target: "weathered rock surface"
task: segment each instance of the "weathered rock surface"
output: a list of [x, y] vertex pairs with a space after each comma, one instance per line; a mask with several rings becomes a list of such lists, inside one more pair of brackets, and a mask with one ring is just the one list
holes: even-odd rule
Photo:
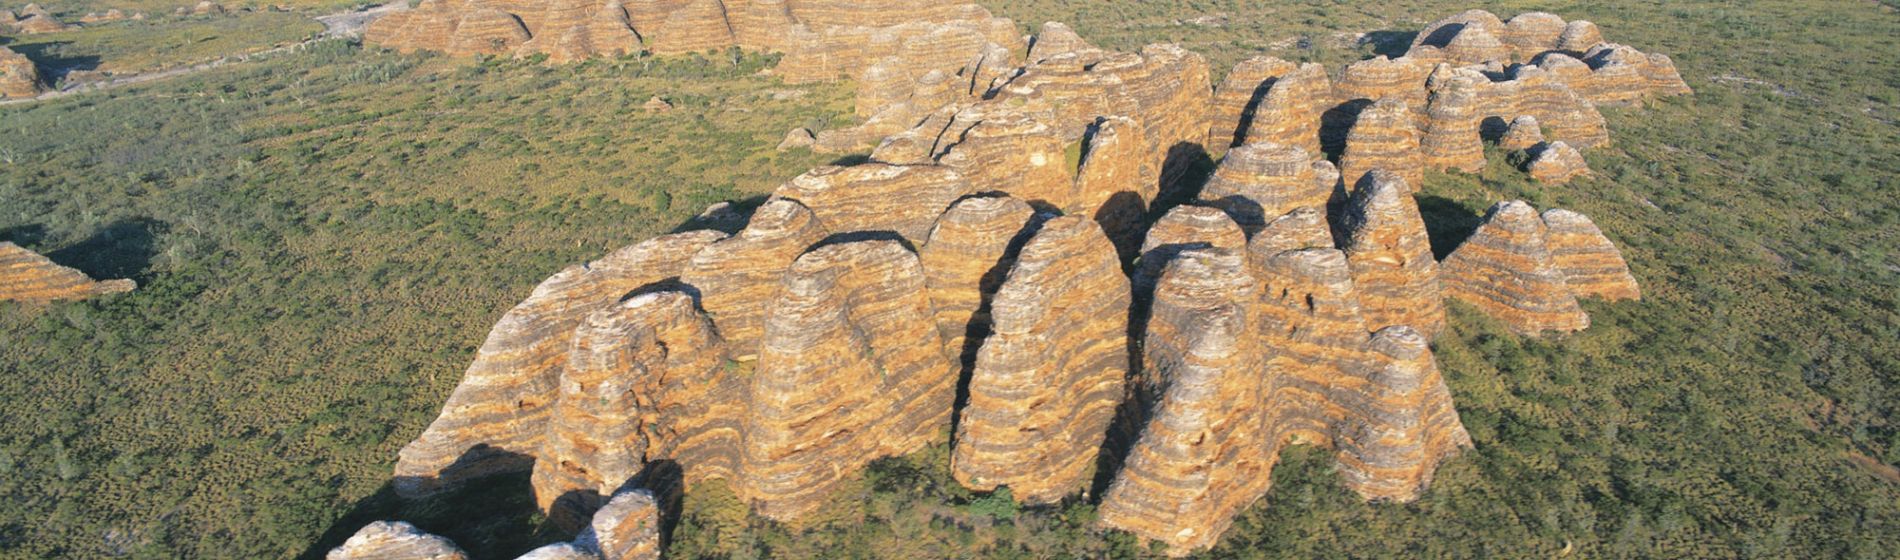
[[740, 233], [697, 252], [679, 275], [681, 281], [699, 292], [701, 306], [712, 319], [735, 360], [750, 361], [758, 355], [768, 304], [776, 299], [784, 271], [803, 252], [830, 234], [808, 208], [795, 200], [781, 198], [769, 201], [756, 210], [749, 224]]
[[1066, 210], [1073, 214], [1090, 216], [1102, 227], [1121, 255], [1131, 258], [1138, 249], [1145, 229], [1145, 215], [1159, 193], [1159, 169], [1152, 167], [1146, 156], [1148, 147], [1141, 124], [1125, 117], [1112, 116], [1099, 119], [1086, 135], [1084, 151], [1076, 174], [1072, 206]]
[[423, 532], [407, 522], [378, 521], [366, 526], [351, 537], [341, 546], [328, 552], [325, 560], [467, 560], [467, 555], [447, 539]]
[[592, 544], [602, 560], [658, 560], [661, 556], [660, 514], [658, 501], [651, 491], [644, 489], [633, 489], [616, 494], [592, 519], [587, 532], [578, 541]]
[[544, 445], [551, 405], [557, 400], [559, 379], [567, 366], [574, 330], [589, 313], [619, 299], [635, 289], [679, 276], [691, 255], [726, 236], [718, 232], [698, 231], [660, 237], [617, 251], [590, 264], [573, 266], [547, 279], [496, 324], [439, 416], [420, 437], [403, 448], [396, 467], [395, 490], [406, 497], [422, 496], [485, 475], [531, 470], [533, 457]]
[[962, 410], [952, 462], [952, 473], [967, 487], [986, 490], [1009, 485], [1017, 498], [1032, 503], [1048, 503], [1086, 487], [1106, 431], [1122, 398], [1128, 365], [1127, 326], [1130, 290], [1113, 246], [1095, 222], [1075, 215], [1051, 219], [1031, 238], [995, 298], [992, 312], [996, 331], [983, 343], [969, 386], [969, 402]]
[[989, 191], [975, 188], [952, 168], [941, 166], [909, 166], [870, 163], [846, 167], [830, 166], [816, 168], [780, 186], [774, 193], [775, 198], [799, 201], [810, 208], [824, 227], [831, 232], [890, 232], [901, 236], [914, 246], [922, 246], [938, 218], [952, 203], [965, 194]]
[[1276, 80], [1256, 109], [1246, 129], [1240, 132], [1249, 142], [1269, 142], [1281, 145], [1301, 148], [1311, 154], [1321, 153], [1319, 134], [1322, 114], [1331, 106], [1332, 85], [1324, 65], [1308, 63]]
[[811, 130], [800, 127], [788, 131], [781, 143], [777, 145], [776, 150], [781, 152], [804, 148], [805, 149], [810, 149], [816, 141]]
[[0, 98], [28, 98], [37, 96], [45, 90], [44, 81], [36, 66], [29, 58], [0, 45]]
[[1323, 185], [1315, 175], [1313, 156], [1301, 148], [1257, 141], [1232, 149], [1226, 154], [1200, 195], [1207, 205], [1221, 209], [1249, 235], [1265, 227], [1267, 221], [1299, 207], [1324, 206], [1333, 193], [1330, 184]]
[[1482, 75], [1460, 73], [1448, 76], [1432, 88], [1426, 108], [1425, 124], [1420, 142], [1422, 164], [1427, 168], [1439, 170], [1458, 170], [1472, 174], [1483, 169], [1485, 161], [1481, 131], [1482, 109], [1479, 97], [1484, 79]]
[[1380, 329], [1367, 346], [1374, 365], [1357, 390], [1349, 390], [1339, 399], [1349, 411], [1335, 437], [1341, 476], [1345, 485], [1369, 500], [1412, 501], [1429, 485], [1438, 463], [1461, 449], [1473, 445], [1458, 416], [1430, 350], [1428, 337], [1404, 325]]
[[1248, 239], [1244, 230], [1221, 209], [1210, 206], [1184, 205], [1172, 209], [1150, 227], [1145, 237], [1132, 279], [1137, 299], [1143, 299], [1152, 292], [1163, 271], [1176, 256], [1187, 250], [1201, 248], [1239, 249], [1245, 247]]
[[1540, 150], [1536, 150], [1536, 154], [1528, 165], [1528, 170], [1531, 177], [1540, 182], [1559, 185], [1565, 184], [1578, 177], [1588, 176], [1592, 174], [1587, 163], [1576, 149], [1564, 142], [1560, 141], [1547, 144]]
[[1441, 262], [1440, 277], [1446, 294], [1472, 305], [1519, 333], [1534, 336], [1546, 331], [1571, 332], [1588, 328], [1589, 319], [1568, 287], [1564, 272], [1558, 266], [1548, 244], [1547, 228], [1534, 209], [1523, 201], [1506, 201], [1493, 206], [1476, 232]]
[[[957, 203], [941, 216], [919, 253], [939, 334], [947, 350], [965, 362], [974, 362], [974, 349], [990, 331], [990, 298], [994, 296], [1015, 264], [1016, 253], [1031, 231], [1035, 211], [1025, 202], [1008, 196], [980, 196], [965, 199]], [[968, 335], [976, 338], [966, 342]]]
[[1214, 92], [1208, 136], [1208, 147], [1211, 154], [1217, 156], [1231, 148], [1249, 143], [1243, 132], [1249, 129], [1261, 104], [1278, 78], [1294, 71], [1299, 67], [1293, 63], [1270, 56], [1259, 56], [1242, 61], [1233, 68]]
[[95, 281], [79, 270], [58, 265], [47, 258], [9, 242], [0, 242], [0, 301], [44, 302], [58, 300], [78, 300], [107, 294], [129, 292], [137, 287], [133, 280], [117, 280]]
[[1423, 184], [1424, 163], [1417, 132], [1413, 125], [1409, 109], [1404, 102], [1388, 99], [1375, 103], [1360, 114], [1349, 135], [1339, 165], [1347, 186], [1356, 188], [1364, 178], [1375, 169], [1384, 169], [1399, 176], [1406, 187], [1415, 191]]
[[1097, 50], [1069, 26], [1059, 22], [1045, 22], [1035, 35], [1029, 51], [1028, 62], [1039, 63], [1063, 54]]
[[1619, 250], [1587, 216], [1564, 209], [1550, 209], [1541, 214], [1547, 229], [1547, 242], [1556, 265], [1562, 271], [1571, 292], [1578, 297], [1596, 297], [1611, 301], [1641, 299], [1640, 289]]
[[1424, 222], [1401, 177], [1383, 170], [1374, 170], [1355, 191], [1342, 212], [1339, 239], [1349, 261], [1368, 329], [1375, 331], [1390, 326], [1409, 326], [1429, 337], [1442, 330], [1444, 323], [1443, 297], [1438, 280], [1438, 265], [1433, 255]]
[[1498, 142], [1500, 148], [1511, 151], [1528, 150], [1545, 142], [1540, 126], [1535, 117], [1528, 115], [1520, 115], [1511, 121], [1507, 129]]
[[916, 256], [895, 240], [843, 242], [818, 248], [799, 258], [785, 274], [779, 297], [771, 304], [758, 371], [753, 375], [737, 491], [762, 516], [782, 520], [794, 519], [822, 505], [823, 498], [848, 475], [877, 457], [910, 452], [928, 443], [950, 419], [957, 383], [957, 368], [944, 349], [931, 313], [924, 274]]

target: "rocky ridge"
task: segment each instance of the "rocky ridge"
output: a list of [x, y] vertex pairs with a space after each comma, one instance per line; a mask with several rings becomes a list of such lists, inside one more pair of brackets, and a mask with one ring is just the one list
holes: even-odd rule
[[[580, 528], [635, 486], [654, 488], [657, 469], [674, 468], [690, 492], [700, 482], [721, 478], [759, 515], [792, 523], [823, 507], [834, 490], [875, 457], [906, 453], [949, 438], [952, 474], [980, 491], [1006, 486], [1030, 503], [1054, 501], [1086, 488], [1093, 467], [1108, 481], [1098, 525], [1167, 544], [1178, 556], [1216, 543], [1235, 515], [1267, 493], [1280, 446], [1298, 441], [1333, 448], [1346, 486], [1368, 500], [1415, 500], [1428, 486], [1439, 463], [1471, 445], [1427, 344], [1444, 323], [1442, 297], [1456, 297], [1528, 334], [1587, 326], [1577, 294], [1617, 298], [1635, 290], [1616, 248], [1587, 219], [1554, 209], [1541, 217], [1522, 203], [1500, 203], [1476, 233], [1443, 262], [1435, 262], [1406, 177], [1430, 159], [1464, 157], [1490, 97], [1527, 91], [1571, 91], [1558, 105], [1593, 114], [1594, 106], [1540, 69], [1516, 68], [1517, 81], [1437, 62], [1419, 66], [1400, 57], [1363, 68], [1345, 87], [1372, 114], [1347, 180], [1322, 152], [1335, 89], [1323, 68], [1258, 61], [1257, 77], [1285, 71], [1254, 86], [1223, 83], [1218, 91], [1202, 58], [1175, 46], [1157, 45], [1129, 53], [1098, 50], [1055, 24], [1020, 57], [1031, 62], [997, 73], [976, 93], [950, 94], [912, 125], [878, 140], [869, 163], [820, 167], [781, 186], [737, 231], [672, 233], [555, 274], [499, 322], [440, 417], [402, 453], [395, 489], [415, 498], [488, 474], [529, 471], [537, 501], [553, 519]], [[1519, 35], [1452, 31], [1439, 60], [1521, 57], [1517, 45], [1588, 41], [1585, 27], [1540, 39], [1528, 18]], [[1187, 150], [1233, 142], [1199, 201], [1156, 212], [1185, 183]], [[1588, 119], [1553, 109], [1523, 113], [1588, 127]], [[601, 554], [578, 543], [550, 548], [546, 554]], [[967, 372], [969, 402], [957, 407], [959, 373]], [[967, 64], [953, 82], [979, 88]], [[1215, 121], [1251, 115], [1252, 122], [1228, 128]], [[1462, 28], [1494, 25], [1474, 13]], [[1416, 95], [1426, 112], [1402, 110]]]

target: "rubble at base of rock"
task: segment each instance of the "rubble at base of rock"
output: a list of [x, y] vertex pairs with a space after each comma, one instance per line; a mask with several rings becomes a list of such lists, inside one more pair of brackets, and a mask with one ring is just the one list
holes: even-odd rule
[[[861, 128], [788, 134], [783, 148], [875, 147], [867, 163], [820, 167], [786, 182], [755, 212], [718, 218], [728, 228], [667, 235], [552, 276], [497, 324], [435, 424], [402, 452], [396, 488], [404, 497], [430, 494], [482, 475], [527, 471], [549, 519], [593, 527], [589, 537], [537, 551], [541, 558], [650, 558], [658, 554], [654, 501], [618, 507], [643, 465], [677, 462], [686, 485], [723, 478], [755, 514], [790, 523], [806, 518], [872, 461], [950, 439], [951, 474], [978, 492], [1007, 487], [1022, 502], [1051, 503], [1085, 490], [1093, 473], [1108, 483], [1097, 523], [1186, 554], [1214, 545], [1238, 512], [1266, 495], [1280, 448], [1295, 441], [1331, 448], [1345, 486], [1369, 501], [1418, 499], [1440, 463], [1471, 445], [1427, 343], [1445, 327], [1445, 298], [1461, 300], [1526, 336], [1589, 326], [1576, 298], [1638, 299], [1638, 286], [1615, 246], [1587, 217], [1512, 201], [1496, 205], [1476, 232], [1442, 262], [1435, 261], [1414, 194], [1428, 169], [1473, 170], [1483, 167], [1483, 121], [1512, 122], [1508, 143], [1548, 133], [1553, 146], [1597, 146], [1609, 141], [1593, 99], [1634, 103], [1687, 92], [1669, 59], [1604, 42], [1596, 26], [1536, 13], [1505, 20], [1474, 10], [1433, 25], [1408, 54], [1357, 63], [1335, 84], [1324, 68], [1264, 58], [1244, 62], [1216, 88], [1202, 57], [1168, 44], [1128, 53], [1099, 50], [1057, 23], [1027, 42], [980, 9], [916, 0], [907, 15], [848, 1], [724, 3], [725, 34], [695, 32], [715, 21], [706, 1], [575, 4], [520, 19], [530, 41], [552, 21], [580, 39], [632, 29], [653, 50], [714, 43], [786, 52], [780, 76], [828, 79], [846, 74], [838, 60], [860, 63]], [[384, 45], [428, 49], [415, 27], [467, 7], [443, 0], [385, 28]], [[1219, 162], [1205, 185], [1189, 184], [1186, 162], [1212, 154]], [[1321, 148], [1340, 141], [1340, 166]], [[967, 375], [967, 402], [958, 408], [959, 379]]]

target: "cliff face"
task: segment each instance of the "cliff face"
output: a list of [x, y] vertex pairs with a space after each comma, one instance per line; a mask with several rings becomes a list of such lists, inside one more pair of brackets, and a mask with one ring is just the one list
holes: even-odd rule
[[132, 280], [117, 280], [95, 281], [78, 270], [58, 265], [45, 257], [9, 242], [0, 242], [0, 301], [44, 302], [58, 300], [78, 300], [107, 294], [129, 292], [137, 286]]
[[[655, 498], [626, 497], [658, 467], [681, 468], [685, 485], [723, 478], [757, 514], [791, 523], [806, 517], [873, 460], [951, 438], [951, 473], [979, 492], [1005, 487], [1027, 503], [1053, 503], [1103, 479], [1099, 524], [1189, 553], [1215, 544], [1235, 514], [1265, 495], [1282, 445], [1306, 443], [1333, 448], [1344, 484], [1369, 501], [1418, 498], [1440, 463], [1470, 444], [1427, 343], [1445, 322], [1443, 297], [1458, 298], [1527, 335], [1588, 325], [1576, 297], [1639, 298], [1626, 262], [1589, 218], [1555, 209], [1541, 216], [1521, 202], [1500, 203], [1448, 260], [1436, 263], [1413, 192], [1425, 167], [1462, 169], [1482, 163], [1481, 119], [1509, 115], [1525, 135], [1543, 125], [1557, 139], [1591, 135], [1595, 107], [1553, 71], [1530, 65], [1489, 74], [1457, 60], [1530, 61], [1556, 46], [1589, 42], [1591, 28], [1538, 16], [1508, 23], [1471, 11], [1430, 30], [1407, 56], [1362, 63], [1333, 85], [1322, 66], [1251, 60], [1215, 89], [1200, 56], [1166, 45], [1126, 54], [1098, 49], [1052, 24], [1020, 65], [1011, 53], [981, 52], [955, 71], [912, 78], [901, 64], [868, 71], [880, 96], [860, 107], [873, 123], [899, 104], [915, 120], [877, 139], [869, 163], [821, 167], [787, 182], [751, 215], [733, 215], [734, 236], [702, 230], [659, 237], [552, 276], [498, 323], [436, 422], [401, 453], [396, 489], [414, 497], [485, 474], [530, 471], [538, 503], [557, 523], [592, 527], [587, 538], [537, 551], [537, 558], [650, 557]], [[767, 41], [757, 26], [835, 21], [903, 26], [914, 20], [968, 21], [976, 11], [923, 2], [904, 20], [848, 2], [725, 2], [731, 41]], [[704, 14], [684, 1], [619, 4], [631, 27], [703, 26]], [[1205, 186], [1182, 180], [1210, 141], [1226, 153]], [[548, 21], [594, 18], [570, 9], [520, 19], [530, 31]], [[1343, 141], [1345, 177], [1319, 148], [1328, 133]], [[1666, 84], [1651, 56], [1644, 84]], [[1638, 64], [1633, 54], [1599, 49], [1598, 55]]]

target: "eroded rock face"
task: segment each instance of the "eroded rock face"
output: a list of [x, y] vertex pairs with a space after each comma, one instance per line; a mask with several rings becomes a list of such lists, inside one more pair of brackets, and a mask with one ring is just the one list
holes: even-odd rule
[[575, 265], [547, 279], [496, 324], [437, 419], [422, 435], [402, 449], [393, 486], [398, 493], [410, 497], [424, 496], [466, 480], [494, 474], [531, 470], [534, 455], [544, 446], [551, 404], [557, 400], [559, 381], [568, 364], [575, 329], [588, 314], [619, 299], [635, 289], [679, 276], [691, 255], [726, 236], [719, 232], [697, 231], [660, 237], [625, 248], [585, 266]]
[[906, 166], [870, 163], [848, 167], [830, 166], [817, 168], [784, 184], [774, 192], [774, 197], [799, 201], [811, 209], [826, 230], [836, 232], [890, 232], [902, 237], [914, 246], [922, 245], [940, 215], [959, 197], [974, 191], [960, 174], [948, 167], [936, 166]]
[[1335, 437], [1341, 476], [1345, 485], [1369, 500], [1412, 501], [1429, 485], [1439, 461], [1473, 444], [1461, 423], [1429, 348], [1429, 337], [1408, 327], [1394, 326], [1379, 330], [1370, 340], [1368, 353], [1375, 365], [1361, 387], [1340, 400], [1350, 411]]
[[0, 301], [44, 302], [58, 300], [79, 300], [107, 294], [129, 292], [137, 287], [133, 280], [117, 280], [95, 281], [79, 270], [58, 265], [47, 258], [9, 242], [0, 242]]
[[1537, 181], [1552, 184], [1565, 184], [1578, 177], [1584, 177], [1592, 174], [1587, 163], [1576, 149], [1564, 142], [1558, 141], [1546, 145], [1536, 153], [1528, 167], [1530, 176]]
[[1008, 196], [983, 196], [963, 199], [941, 216], [919, 253], [925, 274], [938, 332], [947, 350], [967, 362], [974, 362], [973, 350], [990, 331], [990, 309], [987, 305], [1015, 264], [1016, 253], [1032, 231], [1031, 224], [1036, 212], [1025, 202]]
[[681, 281], [699, 291], [701, 306], [712, 318], [734, 359], [745, 361], [755, 360], [763, 333], [767, 305], [777, 297], [784, 270], [803, 252], [830, 234], [806, 206], [794, 200], [780, 198], [769, 201], [758, 209], [744, 230], [691, 256], [688, 264], [680, 274]]
[[1432, 88], [1426, 110], [1426, 123], [1420, 142], [1422, 164], [1428, 168], [1440, 170], [1456, 170], [1474, 174], [1484, 168], [1485, 160], [1480, 125], [1482, 118], [1482, 109], [1479, 97], [1484, 79], [1482, 75], [1460, 73], [1449, 76]]
[[1145, 215], [1159, 193], [1159, 169], [1152, 167], [1146, 157], [1148, 146], [1143, 128], [1132, 119], [1117, 116], [1100, 118], [1085, 138], [1085, 149], [1075, 178], [1074, 203], [1068, 210], [1071, 214], [1090, 216], [1101, 226], [1122, 255], [1130, 257], [1137, 251], [1145, 228]]
[[38, 69], [30, 59], [3, 46], [0, 46], [0, 98], [28, 98], [38, 96], [44, 89], [44, 83]]
[[1502, 322], [1514, 331], [1533, 336], [1545, 331], [1572, 332], [1588, 328], [1589, 318], [1579, 306], [1550, 250], [1546, 225], [1533, 208], [1521, 201], [1506, 201], [1493, 206], [1476, 232], [1448, 256], [1441, 265], [1441, 282], [1447, 295], [1470, 304]]
[[1239, 62], [1228, 74], [1214, 92], [1208, 136], [1208, 146], [1210, 153], [1217, 156], [1230, 148], [1248, 143], [1244, 131], [1248, 130], [1268, 92], [1279, 78], [1297, 69], [1298, 65], [1270, 56], [1260, 56]]
[[1355, 192], [1342, 213], [1340, 243], [1349, 260], [1368, 328], [1375, 331], [1390, 326], [1409, 326], [1429, 337], [1442, 330], [1444, 322], [1443, 297], [1439, 287], [1437, 262], [1434, 258], [1424, 222], [1401, 177], [1383, 170], [1375, 170]]
[[1641, 299], [1640, 289], [1619, 250], [1587, 216], [1564, 209], [1550, 209], [1541, 214], [1547, 229], [1547, 242], [1556, 265], [1563, 273], [1570, 291], [1578, 297], [1595, 297], [1612, 301]]
[[617, 494], [593, 517], [587, 532], [579, 541], [590, 541], [602, 560], [659, 560], [661, 553], [660, 515], [658, 500], [650, 490], [634, 489]]
[[743, 382], [728, 365], [724, 344], [689, 294], [678, 290], [642, 294], [593, 313], [577, 328], [553, 407], [545, 443], [536, 458], [533, 479], [537, 503], [555, 522], [576, 528], [624, 483], [638, 474], [650, 461], [669, 460], [688, 466], [684, 475], [688, 484], [710, 477], [728, 478], [736, 467], [740, 420], [745, 411]]
[[1528, 150], [1545, 142], [1540, 126], [1535, 117], [1528, 115], [1521, 115], [1511, 121], [1508, 128], [1498, 142], [1500, 148], [1511, 151]]
[[924, 274], [917, 256], [894, 240], [843, 242], [818, 248], [800, 257], [786, 272], [779, 296], [771, 305], [757, 373], [753, 374], [741, 467], [736, 489], [762, 516], [782, 520], [796, 518], [822, 505], [823, 498], [850, 473], [877, 457], [910, 452], [928, 443], [949, 420], [957, 382], [957, 368], [942, 346], [930, 307]]
[[1419, 139], [1408, 106], [1401, 101], [1387, 99], [1377, 102], [1360, 114], [1350, 133], [1340, 163], [1343, 179], [1349, 187], [1356, 187], [1373, 169], [1383, 169], [1399, 176], [1406, 187], [1415, 191], [1423, 182], [1424, 168]]
[[1330, 101], [1332, 87], [1326, 69], [1320, 64], [1307, 63], [1277, 80], [1270, 88], [1265, 99], [1261, 101], [1246, 129], [1241, 132], [1249, 142], [1269, 142], [1281, 145], [1301, 148], [1311, 154], [1322, 153], [1319, 136], [1322, 113], [1333, 105]]
[[1113, 246], [1095, 222], [1075, 215], [1051, 219], [1031, 238], [994, 301], [995, 332], [983, 343], [969, 387], [969, 402], [961, 412], [951, 472], [967, 487], [983, 490], [1009, 485], [1016, 497], [1030, 503], [1050, 503], [1087, 486], [1102, 440], [1122, 398], [1128, 360], [1126, 340], [1130, 290]]
[[423, 532], [407, 522], [378, 521], [366, 526], [351, 537], [341, 546], [328, 552], [325, 560], [467, 560], [467, 555], [447, 539]]
[[1222, 209], [1248, 234], [1259, 231], [1268, 221], [1296, 208], [1310, 206], [1325, 206], [1333, 190], [1316, 178], [1312, 155], [1301, 148], [1257, 141], [1229, 151], [1203, 189], [1200, 197], [1210, 206]]

